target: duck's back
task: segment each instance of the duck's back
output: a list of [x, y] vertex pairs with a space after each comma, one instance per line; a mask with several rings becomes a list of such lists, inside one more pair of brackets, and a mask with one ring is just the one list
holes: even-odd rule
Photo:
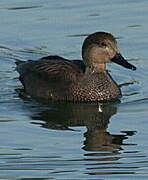
[[30, 61], [25, 62], [19, 61], [21, 62], [16, 62], [17, 66], [16, 70], [19, 72], [20, 76], [20, 80], [24, 86], [25, 92], [33, 97], [41, 98], [46, 100], [50, 99], [57, 100], [70, 100], [74, 98], [70, 96], [71, 92], [71, 86], [78, 82], [80, 78], [84, 75], [85, 67], [84, 63], [83, 62], [79, 60], [75, 60], [71, 61], [58, 56], [48, 56], [36, 61], [28, 60]]

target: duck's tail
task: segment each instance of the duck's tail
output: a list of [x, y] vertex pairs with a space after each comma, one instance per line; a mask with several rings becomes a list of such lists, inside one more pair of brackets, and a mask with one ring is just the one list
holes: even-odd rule
[[26, 61], [18, 60], [19, 59], [15, 60], [15, 63], [17, 66], [25, 62]]

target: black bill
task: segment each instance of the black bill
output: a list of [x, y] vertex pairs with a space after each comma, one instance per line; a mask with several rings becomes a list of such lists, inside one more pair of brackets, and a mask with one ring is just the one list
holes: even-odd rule
[[118, 53], [114, 56], [115, 57], [111, 59], [111, 61], [116, 63], [126, 68], [131, 69], [134, 71], [136, 70], [136, 67], [133, 65], [127, 62], [124, 58], [120, 53]]

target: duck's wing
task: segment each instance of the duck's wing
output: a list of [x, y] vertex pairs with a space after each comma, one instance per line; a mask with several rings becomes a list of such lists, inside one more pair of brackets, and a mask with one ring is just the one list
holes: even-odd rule
[[45, 61], [45, 59], [50, 60], [62, 60], [73, 63], [74, 64], [80, 69], [84, 72], [85, 72], [85, 65], [83, 61], [81, 60], [70, 60], [72, 61], [62, 58], [64, 57], [56, 56], [47, 56], [40, 59], [44, 59]]
[[41, 78], [42, 77], [50, 80], [51, 79], [72, 81], [76, 81], [78, 79], [84, 74], [84, 70], [85, 66], [81, 60], [79, 63], [79, 60], [73, 61], [67, 60], [61, 57], [57, 56], [48, 56], [42, 58], [37, 61], [34, 61], [30, 60], [26, 62], [21, 62], [17, 63], [16, 62], [17, 66], [16, 70], [19, 72], [20, 76], [27, 76], [27, 74], [39, 74]]

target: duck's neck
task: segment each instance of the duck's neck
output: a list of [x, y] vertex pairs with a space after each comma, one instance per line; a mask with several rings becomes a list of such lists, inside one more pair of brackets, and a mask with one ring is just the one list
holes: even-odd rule
[[87, 72], [92, 73], [106, 72], [106, 64], [102, 63], [103, 64], [99, 64], [88, 67], [87, 65], [86, 69], [86, 73], [89, 73]]

